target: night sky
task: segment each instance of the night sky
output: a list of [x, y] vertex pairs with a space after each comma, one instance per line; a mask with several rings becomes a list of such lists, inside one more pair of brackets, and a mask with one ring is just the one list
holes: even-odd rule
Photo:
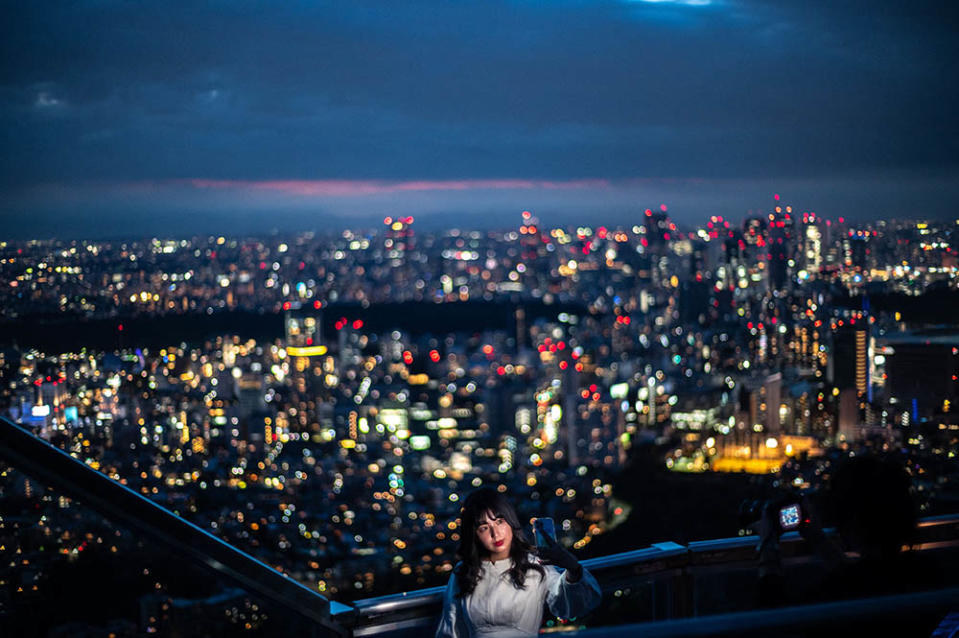
[[518, 223], [520, 210], [531, 209], [546, 223], [627, 223], [644, 209], [665, 203], [678, 221], [694, 222], [714, 213], [741, 219], [750, 211], [770, 210], [774, 192], [796, 208], [829, 216], [959, 218], [959, 2], [848, 0], [471, 1], [179, 2], [32, 2], [3, 2], [0, 30], [0, 212], [5, 237], [79, 237], [314, 229], [369, 225], [386, 215], [413, 214], [425, 226], [490, 227]]

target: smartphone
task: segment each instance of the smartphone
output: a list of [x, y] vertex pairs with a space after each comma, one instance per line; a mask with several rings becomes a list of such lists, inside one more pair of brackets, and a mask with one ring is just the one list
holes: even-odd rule
[[[532, 520], [536, 547], [548, 547], [555, 544], [556, 538], [555, 524], [552, 518], [536, 518]], [[547, 541], [546, 536], [553, 542], [551, 543]]]
[[800, 508], [798, 503], [793, 503], [779, 509], [779, 521], [780, 525], [783, 530], [792, 530], [799, 527], [801, 517]]

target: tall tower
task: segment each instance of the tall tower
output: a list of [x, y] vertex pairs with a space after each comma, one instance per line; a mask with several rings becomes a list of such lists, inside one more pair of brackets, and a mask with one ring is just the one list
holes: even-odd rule
[[827, 368], [827, 379], [840, 390], [854, 390], [860, 411], [864, 410], [871, 397], [871, 386], [869, 358], [869, 340], [868, 321], [861, 320], [844, 326], [832, 334], [832, 346]]
[[804, 258], [805, 268], [810, 277], [817, 277], [823, 265], [822, 248], [822, 241], [823, 237], [819, 227], [816, 222], [815, 213], [804, 216], [805, 226]]
[[514, 314], [515, 330], [516, 350], [519, 351], [526, 347], [527, 339], [526, 313], [524, 308], [520, 306], [515, 309]]
[[670, 232], [676, 227], [671, 222], [667, 214], [667, 208], [664, 203], [657, 212], [646, 208], [644, 225], [646, 230], [646, 239], [648, 240], [650, 249], [662, 248], [673, 238], [674, 232]]
[[791, 206], [781, 206], [779, 200], [779, 194], [774, 196], [775, 205], [775, 213], [769, 215], [769, 234], [767, 252], [767, 275], [770, 290], [782, 290], [789, 287], [791, 280], [790, 275], [796, 264], [797, 250], [798, 245], [796, 241]]

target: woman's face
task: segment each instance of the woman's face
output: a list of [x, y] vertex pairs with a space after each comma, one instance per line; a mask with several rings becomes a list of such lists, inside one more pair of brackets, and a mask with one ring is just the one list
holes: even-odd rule
[[513, 538], [513, 530], [505, 518], [496, 516], [493, 512], [488, 511], [477, 519], [476, 536], [479, 543], [486, 551], [490, 560], [496, 561], [508, 558]]

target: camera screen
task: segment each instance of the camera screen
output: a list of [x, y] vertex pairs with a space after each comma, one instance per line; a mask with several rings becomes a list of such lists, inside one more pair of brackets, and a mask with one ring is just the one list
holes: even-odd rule
[[795, 504], [794, 504], [781, 508], [779, 516], [782, 529], [791, 529], [799, 526], [800, 520], [799, 506]]

